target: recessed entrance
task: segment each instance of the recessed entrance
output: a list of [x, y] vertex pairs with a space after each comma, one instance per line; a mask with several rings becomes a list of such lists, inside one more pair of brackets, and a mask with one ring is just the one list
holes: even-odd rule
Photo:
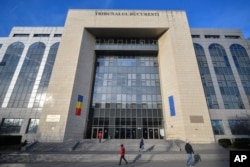
[[[163, 128], [162, 120], [163, 120], [159, 73], [158, 70], [158, 62], [157, 53], [149, 52], [151, 53], [137, 52], [126, 52], [121, 51], [117, 52], [104, 53], [100, 52], [97, 53], [95, 74], [93, 86], [94, 84], [92, 99], [92, 103], [90, 111], [88, 129], [92, 131], [87, 133], [89, 138], [97, 138], [98, 131], [103, 131], [103, 138], [124, 139], [139, 139], [143, 137], [146, 139], [161, 139], [159, 136], [159, 129]], [[152, 46], [150, 45], [158, 46], [154, 39], [141, 39], [133, 38], [136, 42], [133, 44], [126, 42], [133, 39], [128, 39], [118, 38], [123, 41], [122, 45], [132, 46], [135, 48], [139, 45]], [[109, 43], [101, 43], [107, 41], [106, 39], [99, 39], [100, 43], [97, 45], [109, 45]], [[147, 42], [141, 43], [142, 40]], [[118, 39], [114, 39], [114, 41], [118, 41]]]

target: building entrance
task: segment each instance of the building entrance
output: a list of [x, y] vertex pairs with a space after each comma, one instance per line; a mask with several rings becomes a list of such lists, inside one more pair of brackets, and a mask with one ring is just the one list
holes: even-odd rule
[[98, 137], [98, 132], [102, 132], [104, 140], [105, 139], [139, 139], [142, 137], [145, 139], [162, 139], [159, 132], [159, 128], [111, 128], [97, 127], [93, 127], [92, 130], [92, 139], [97, 139]]
[[101, 136], [105, 139], [106, 139], [110, 136], [109, 135], [108, 129], [109, 130], [108, 128], [98, 127], [93, 127], [92, 130], [92, 136], [91, 134], [92, 138], [91, 136], [92, 139], [98, 138], [98, 133], [101, 132], [102, 132], [103, 136]]
[[159, 129], [163, 128], [162, 120], [163, 120], [160, 86], [157, 57], [153, 55], [134, 55], [115, 56], [97, 55], [96, 70], [93, 86], [94, 85], [92, 97], [92, 102], [90, 110], [88, 126], [87, 138], [96, 138], [99, 131], [103, 131], [103, 138], [124, 139], [139, 139], [143, 137], [146, 139], [161, 139], [159, 135]]

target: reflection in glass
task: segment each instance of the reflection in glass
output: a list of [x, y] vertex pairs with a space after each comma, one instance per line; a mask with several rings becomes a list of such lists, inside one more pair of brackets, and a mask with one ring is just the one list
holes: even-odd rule
[[198, 63], [200, 74], [204, 91], [206, 97], [207, 105], [209, 109], [217, 109], [219, 108], [217, 100], [215, 93], [214, 87], [212, 81], [211, 75], [208, 66], [207, 61], [203, 47], [200, 45], [195, 43], [194, 46], [196, 56]]
[[236, 67], [244, 88], [246, 94], [248, 99], [249, 104], [250, 102], [250, 59], [248, 54], [247, 53], [246, 49], [242, 46], [238, 44], [234, 44], [230, 46], [230, 50]]
[[0, 129], [0, 133], [3, 134], [19, 133], [20, 133], [21, 126], [23, 121], [23, 119], [3, 119]]
[[26, 133], [36, 133], [38, 127], [39, 121], [39, 119], [30, 119], [29, 121], [28, 128]]
[[[140, 138], [144, 135], [145, 138], [149, 138], [144, 134], [149, 134], [138, 129], [144, 128], [144, 131], [148, 131], [150, 126], [154, 129], [162, 128], [162, 125], [158, 123], [162, 118], [161, 98], [158, 69], [157, 57], [153, 56], [129, 55], [124, 56], [98, 55], [96, 62], [96, 70], [92, 100], [92, 107], [90, 117], [89, 131], [88, 133], [90, 138], [95, 136], [95, 128], [104, 126], [108, 130], [110, 135], [118, 139], [123, 138], [125, 139]], [[153, 134], [157, 139], [159, 134]], [[155, 133], [159, 133], [159, 130], [155, 130]], [[102, 120], [106, 120], [104, 125]]]
[[214, 67], [214, 68], [219, 85], [224, 104], [225, 109], [243, 109], [245, 108], [240, 95], [236, 81], [233, 74], [225, 49], [220, 45], [218, 44], [211, 44], [209, 47], [209, 51], [211, 56]]
[[0, 104], [1, 106], [3, 102], [10, 83], [15, 71], [21, 55], [23, 51], [24, 47], [24, 44], [20, 42], [15, 42], [8, 47], [4, 56], [1, 62], [6, 64], [4, 66], [0, 66]]

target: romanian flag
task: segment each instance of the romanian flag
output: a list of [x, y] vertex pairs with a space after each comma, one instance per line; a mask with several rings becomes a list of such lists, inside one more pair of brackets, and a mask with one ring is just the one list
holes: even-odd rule
[[76, 104], [76, 110], [75, 115], [81, 116], [79, 115], [81, 115], [81, 111], [83, 103], [83, 96], [79, 95], [78, 96], [78, 100]]

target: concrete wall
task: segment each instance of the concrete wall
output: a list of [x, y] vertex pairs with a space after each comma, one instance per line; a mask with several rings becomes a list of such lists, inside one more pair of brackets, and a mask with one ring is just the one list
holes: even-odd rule
[[[183, 140], [188, 139], [194, 142], [213, 142], [213, 135], [210, 120], [201, 82], [193, 46], [190, 32], [185, 13], [169, 13], [169, 17], [172, 16], [173, 20], [170, 22], [169, 29], [159, 40], [159, 61], [162, 95], [166, 127], [165, 126], [166, 136], [169, 139], [181, 139]], [[169, 95], [174, 97], [176, 116], [170, 116], [170, 111], [168, 101]], [[199, 118], [204, 120], [203, 121], [191, 121], [192, 118]]]

